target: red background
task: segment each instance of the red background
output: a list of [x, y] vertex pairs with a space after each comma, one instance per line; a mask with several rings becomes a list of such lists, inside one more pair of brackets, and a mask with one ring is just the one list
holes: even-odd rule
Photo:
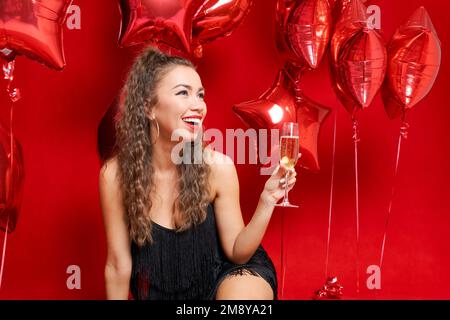
[[[132, 49], [119, 49], [116, 45], [121, 21], [116, 1], [77, 1], [73, 2], [81, 7], [81, 30], [64, 30], [64, 42], [67, 65], [63, 71], [57, 72], [24, 57], [17, 57], [15, 84], [21, 89], [23, 97], [15, 106], [15, 135], [23, 146], [25, 167], [24, 197], [17, 228], [8, 238], [3, 284], [0, 293], [0, 299], [105, 299], [103, 273], [106, 250], [98, 193], [99, 162], [96, 154], [97, 125], [121, 86], [133, 56]], [[448, 233], [450, 225], [449, 205], [450, 153], [447, 130], [447, 120], [450, 115], [445, 97], [450, 83], [447, 44], [450, 40], [446, 22], [450, 8], [450, 2], [431, 0], [372, 0], [382, 8], [382, 27], [386, 41], [395, 30], [418, 6], [423, 5], [428, 9], [441, 40], [443, 53], [441, 70], [431, 94], [409, 113], [410, 134], [403, 146], [398, 181], [399, 188], [395, 198], [384, 262], [381, 291], [370, 291], [365, 287], [367, 266], [378, 262], [384, 224], [392, 180], [396, 144], [400, 122], [387, 119], [378, 95], [371, 107], [360, 114], [361, 133], [360, 156], [361, 293], [356, 294], [356, 257], [353, 153], [350, 118], [333, 93], [326, 58], [317, 71], [306, 74], [303, 83], [305, 93], [317, 101], [332, 108], [338, 114], [335, 192], [331, 238], [330, 273], [337, 276], [344, 287], [345, 299], [450, 299], [450, 288], [447, 283], [450, 266]], [[283, 62], [277, 55], [274, 34], [275, 0], [256, 0], [246, 20], [232, 35], [205, 46], [203, 58], [197, 67], [207, 91], [208, 115], [205, 126], [221, 129], [245, 127], [231, 110], [232, 104], [256, 98], [270, 86]], [[280, 216], [285, 215], [285, 235], [288, 248], [285, 294], [286, 299], [308, 299], [323, 285], [324, 277], [332, 148], [333, 115], [324, 122], [319, 145], [321, 172], [315, 173], [300, 170], [300, 178], [290, 195], [291, 201], [302, 205], [300, 209], [276, 209], [263, 242], [278, 269], [280, 252]], [[246, 222], [250, 219], [267, 176], [260, 176], [256, 165], [237, 165], [241, 190], [241, 206]], [[73, 263], [81, 267], [81, 290], [69, 290], [66, 286], [66, 268]], [[8, 101], [4, 91], [0, 89], [0, 114], [2, 123], [6, 126], [8, 117]]]

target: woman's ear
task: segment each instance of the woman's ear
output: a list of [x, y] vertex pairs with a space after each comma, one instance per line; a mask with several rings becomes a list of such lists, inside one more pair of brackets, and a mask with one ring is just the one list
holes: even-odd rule
[[148, 105], [147, 103], [144, 107], [144, 109], [145, 113], [150, 120], [154, 120], [155, 118], [154, 112], [153, 111]]

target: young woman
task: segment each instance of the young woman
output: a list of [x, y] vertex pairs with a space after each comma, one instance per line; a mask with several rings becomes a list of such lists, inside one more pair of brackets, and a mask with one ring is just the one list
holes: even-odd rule
[[124, 100], [117, 126], [117, 153], [103, 165], [99, 177], [99, 188], [108, 248], [105, 276], [107, 299], [128, 299], [130, 290], [134, 299], [277, 299], [277, 281], [274, 266], [266, 252], [260, 244], [272, 215], [275, 203], [284, 196], [285, 182], [291, 190], [295, 182], [296, 171], [290, 170], [288, 181], [283, 179], [287, 169], [280, 165], [266, 182], [249, 225], [244, 225], [239, 200], [239, 183], [234, 164], [230, 158], [205, 146], [201, 146], [203, 161], [199, 163], [185, 161], [178, 163], [173, 161], [173, 151], [179, 140], [173, 142], [172, 135], [176, 130], [187, 146], [178, 154], [185, 155], [202, 141], [199, 130], [207, 112], [201, 80], [192, 63], [180, 57], [167, 55], [150, 46], [134, 62], [123, 90]]

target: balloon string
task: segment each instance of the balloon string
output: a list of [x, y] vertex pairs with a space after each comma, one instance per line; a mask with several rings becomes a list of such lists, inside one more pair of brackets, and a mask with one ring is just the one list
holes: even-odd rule
[[[14, 74], [15, 60], [9, 62], [3, 63], [3, 70], [4, 78], [7, 82], [6, 91], [10, 99], [10, 152], [9, 175], [7, 181], [7, 190], [6, 197], [7, 207], [11, 205], [11, 190], [13, 190], [14, 182], [14, 146], [13, 123], [13, 107], [14, 103], [20, 99], [20, 91], [16, 88], [11, 88], [12, 82], [14, 78]], [[7, 210], [7, 220], [4, 237], [2, 255], [0, 269], [0, 289], [2, 282], [4, 268], [4, 264], [6, 255], [6, 251], [7, 237], [9, 230], [9, 224], [10, 212], [11, 211]]]
[[[293, 88], [293, 92], [296, 103], [301, 102], [303, 98], [301, 94], [300, 81], [302, 74], [302, 68], [296, 67], [289, 63], [286, 63], [284, 67], [284, 73], [289, 79]], [[284, 212], [281, 215], [280, 249], [280, 267], [281, 271], [280, 282], [280, 298], [283, 299], [284, 297], [284, 288], [286, 272], [286, 259], [284, 241]], [[296, 112], [296, 121], [298, 124], [298, 116]]]
[[3, 244], [2, 257], [1, 261], [0, 272], [0, 288], [1, 290], [2, 283], [3, 273], [5, 257], [6, 257], [6, 247], [7, 239], [9, 224], [9, 215], [8, 213], [7, 220], [4, 237]]
[[360, 236], [359, 223], [359, 188], [358, 165], [358, 142], [360, 141], [359, 136], [359, 125], [357, 120], [353, 117], [352, 122], [353, 120], [353, 131], [354, 153], [355, 175], [355, 186], [356, 220], [356, 290], [359, 294], [359, 240]]
[[284, 244], [284, 214], [282, 211], [281, 216], [281, 234], [280, 236], [281, 240], [280, 257], [281, 271], [280, 288], [281, 286], [280, 294], [280, 298], [283, 299], [284, 297], [284, 288], [286, 269], [285, 261]]
[[332, 211], [333, 199], [334, 183], [335, 161], [336, 145], [336, 141], [337, 119], [337, 112], [335, 112], [334, 117], [334, 126], [333, 139], [332, 164], [331, 173], [330, 192], [329, 211], [328, 222], [327, 245], [326, 253], [325, 276], [327, 279], [328, 275], [329, 260], [330, 242], [331, 233]]
[[[15, 60], [11, 60], [13, 61], [3, 63], [3, 68], [4, 78], [7, 82], [6, 91], [10, 100], [10, 166], [11, 174], [10, 181], [12, 182], [13, 173], [14, 155], [14, 146], [13, 123], [13, 108], [14, 102], [17, 102], [21, 98], [20, 91], [16, 88], [11, 88], [12, 83], [14, 79]], [[9, 186], [12, 187], [12, 184]]]
[[13, 125], [13, 102], [10, 102], [10, 190], [12, 190], [14, 185], [14, 179], [13, 181], [14, 173], [14, 144]]
[[290, 62], [288, 60], [283, 67], [284, 74], [288, 77], [291, 83], [294, 87], [294, 90], [297, 89], [296, 91], [301, 91], [300, 87], [299, 87], [301, 80], [303, 72], [303, 67], [296, 66]]
[[389, 202], [387, 216], [386, 218], [384, 231], [379, 264], [381, 270], [382, 266], [384, 255], [386, 241], [389, 222], [390, 222], [393, 201], [395, 193], [395, 189], [398, 171], [400, 157], [401, 151], [401, 144], [403, 139], [407, 139], [409, 125], [403, 117], [402, 124], [400, 130], [397, 147], [397, 152], [392, 186], [391, 190], [391, 194]]
[[[13, 104], [11, 101], [10, 106], [10, 170], [9, 179], [7, 179], [8, 186], [7, 187], [8, 190], [12, 190], [14, 181], [13, 180], [13, 170], [14, 172], [13, 163], [13, 159], [14, 155], [13, 150], [14, 150], [13, 145], [13, 131], [12, 127], [13, 121]], [[6, 255], [6, 251], [7, 237], [9, 230], [9, 224], [10, 210], [7, 210], [7, 221], [5, 229], [5, 233], [3, 243], [2, 257], [1, 261], [0, 272], [0, 288], [1, 290], [2, 283], [4, 264]], [[6, 198], [7, 204], [10, 200], [10, 196], [11, 196], [10, 192], [7, 192], [7, 200]], [[9, 83], [8, 88], [9, 90]]]

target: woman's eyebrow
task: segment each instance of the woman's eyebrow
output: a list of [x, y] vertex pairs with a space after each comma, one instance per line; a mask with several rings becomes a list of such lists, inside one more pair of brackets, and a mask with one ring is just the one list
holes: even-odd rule
[[[192, 87], [190, 85], [184, 84], [179, 84], [172, 88], [173, 89], [174, 89], [180, 86], [182, 86], [188, 88], [190, 90], [192, 90]], [[202, 87], [200, 87], [198, 91], [204, 91], [206, 90]]]

